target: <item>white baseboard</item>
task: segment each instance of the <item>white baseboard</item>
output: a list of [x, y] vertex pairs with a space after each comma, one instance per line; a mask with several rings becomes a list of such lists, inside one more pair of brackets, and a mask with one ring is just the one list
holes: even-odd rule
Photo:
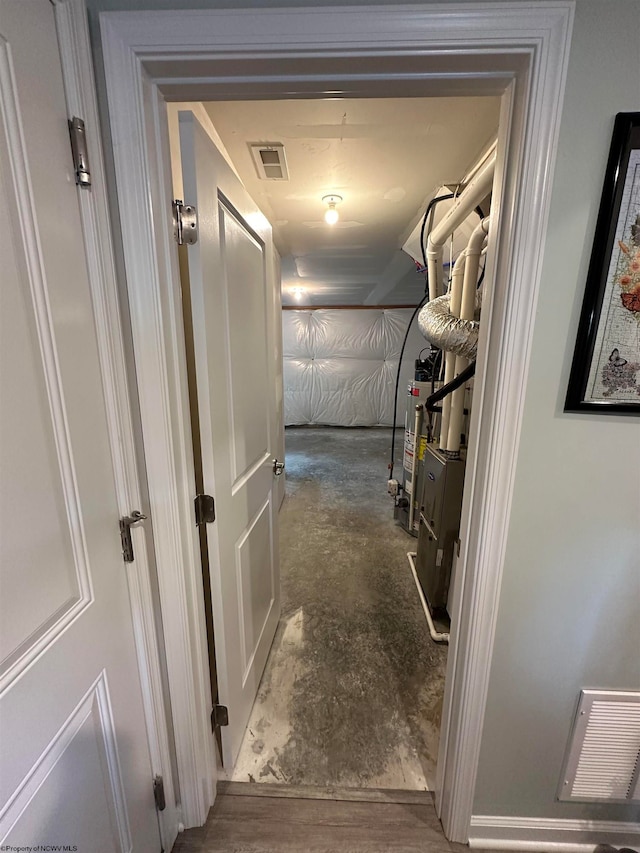
[[534, 853], [591, 853], [598, 844], [609, 844], [617, 848], [628, 847], [640, 851], [640, 824], [627, 822], [486, 816], [472, 816], [469, 832], [469, 846], [476, 849], [536, 851]]

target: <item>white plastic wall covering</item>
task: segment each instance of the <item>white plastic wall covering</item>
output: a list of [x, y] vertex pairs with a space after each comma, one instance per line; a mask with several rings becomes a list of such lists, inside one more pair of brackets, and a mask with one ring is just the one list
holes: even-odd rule
[[[413, 309], [347, 309], [283, 310], [283, 355], [285, 425], [392, 426], [393, 417], [394, 391], [400, 349]], [[422, 349], [429, 346], [420, 333], [414, 319], [405, 351], [398, 398], [398, 424], [402, 427], [406, 406], [407, 386], [413, 377], [414, 361]]]
[[640, 692], [584, 690], [581, 694], [570, 742], [569, 750], [558, 794], [560, 800], [593, 801], [640, 801], [640, 781], [638, 777], [640, 758]]

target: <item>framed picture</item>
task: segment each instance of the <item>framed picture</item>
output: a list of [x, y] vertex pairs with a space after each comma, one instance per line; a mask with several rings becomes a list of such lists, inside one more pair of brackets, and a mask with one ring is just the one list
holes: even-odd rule
[[597, 221], [581, 316], [565, 405], [565, 412], [640, 413], [640, 113], [618, 113], [615, 121], [612, 141]]

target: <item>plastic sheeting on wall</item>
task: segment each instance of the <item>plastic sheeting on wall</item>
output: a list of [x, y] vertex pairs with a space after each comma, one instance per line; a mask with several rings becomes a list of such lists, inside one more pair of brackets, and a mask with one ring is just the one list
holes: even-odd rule
[[[391, 426], [393, 419], [393, 399], [400, 349], [413, 309], [355, 309], [283, 310], [284, 407], [285, 425]], [[405, 349], [398, 399], [398, 424], [403, 425], [406, 406], [407, 385], [413, 377], [414, 363], [421, 349], [429, 346], [420, 333], [415, 319]]]

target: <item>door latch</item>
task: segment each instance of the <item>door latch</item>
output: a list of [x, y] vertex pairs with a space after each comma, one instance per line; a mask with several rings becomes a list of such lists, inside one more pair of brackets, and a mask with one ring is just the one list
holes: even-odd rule
[[147, 517], [137, 510], [131, 513], [131, 515], [121, 518], [119, 522], [122, 547], [123, 558], [125, 562], [134, 562], [134, 557], [133, 544], [131, 536], [131, 527], [136, 524], [145, 520]]
[[285, 463], [281, 462], [274, 458], [273, 465], [273, 472], [275, 476], [280, 476], [284, 471], [285, 467]]

